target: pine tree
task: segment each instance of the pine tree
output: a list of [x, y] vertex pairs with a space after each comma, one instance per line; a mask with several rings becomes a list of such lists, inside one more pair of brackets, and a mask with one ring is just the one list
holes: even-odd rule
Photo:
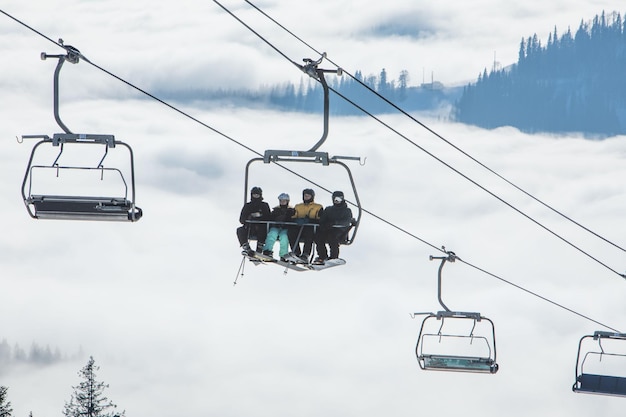
[[6, 401], [6, 396], [8, 388], [3, 386], [0, 386], [0, 417], [11, 417], [12, 410], [10, 402]]
[[71, 397], [70, 402], [65, 404], [63, 414], [67, 417], [121, 417], [125, 416], [125, 411], [119, 412], [106, 413], [107, 409], [114, 409], [118, 407], [107, 398], [103, 396], [104, 389], [110, 386], [101, 382], [97, 381], [95, 372], [100, 368], [95, 366], [93, 357], [90, 358], [86, 366], [79, 371], [79, 376], [84, 379], [78, 386], [72, 387], [75, 390]]

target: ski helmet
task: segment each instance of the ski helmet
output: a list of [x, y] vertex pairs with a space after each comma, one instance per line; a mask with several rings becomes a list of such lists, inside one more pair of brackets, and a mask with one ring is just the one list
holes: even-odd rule
[[288, 194], [286, 193], [281, 193], [278, 197], [279, 200], [285, 200], [290, 201], [290, 198]]
[[304, 194], [308, 194], [311, 195], [311, 200], [313, 200], [315, 196], [315, 193], [313, 189], [311, 189], [307, 188], [302, 191], [303, 199], [304, 201]]

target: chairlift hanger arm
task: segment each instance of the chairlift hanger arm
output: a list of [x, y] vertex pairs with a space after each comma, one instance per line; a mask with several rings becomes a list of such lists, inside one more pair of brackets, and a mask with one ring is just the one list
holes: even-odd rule
[[441, 296], [442, 290], [442, 271], [444, 264], [448, 261], [453, 262], [456, 260], [456, 256], [454, 252], [450, 251], [445, 251], [445, 247], [441, 248], [446, 252], [447, 256], [440, 257], [430, 256], [429, 259], [432, 260], [436, 259], [440, 259], [441, 261], [438, 271], [438, 300], [440, 304], [446, 312], [452, 312], [444, 303]]
[[326, 53], [324, 51], [318, 60], [313, 60], [309, 58], [304, 58], [305, 65], [296, 64], [301, 70], [311, 77], [319, 81], [322, 86], [324, 96], [323, 100], [324, 104], [324, 118], [323, 133], [321, 137], [318, 141], [309, 151], [315, 151], [324, 143], [328, 136], [329, 116], [329, 88], [324, 75], [326, 73], [334, 73], [341, 76], [343, 72], [340, 67], [336, 70], [322, 69], [317, 67], [326, 57]]
[[81, 55], [79, 50], [69, 45], [63, 45], [63, 40], [59, 38], [59, 44], [66, 50], [67, 54], [49, 54], [42, 52], [40, 56], [42, 60], [46, 60], [48, 58], [57, 58], [58, 60], [54, 75], [54, 114], [57, 124], [62, 128], [64, 132], [70, 134], [72, 133], [66, 125], [62, 121], [59, 114], [59, 75], [65, 61], [67, 61], [73, 64], [77, 64]]

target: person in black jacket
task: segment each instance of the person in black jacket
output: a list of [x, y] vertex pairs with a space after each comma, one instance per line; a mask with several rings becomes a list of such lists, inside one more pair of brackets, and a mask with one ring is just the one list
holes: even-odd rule
[[[340, 191], [335, 191], [332, 195], [333, 205], [325, 208], [320, 217], [318, 230], [316, 234], [316, 244], [318, 256], [314, 263], [316, 264], [323, 265], [327, 259], [335, 259], [339, 257], [339, 247], [340, 243], [346, 236], [353, 221], [352, 213], [344, 199], [344, 193]], [[330, 257], [327, 250], [326, 244], [328, 244], [330, 251]]]
[[245, 203], [241, 211], [239, 220], [242, 225], [236, 231], [239, 242], [243, 251], [252, 256], [254, 253], [249, 244], [249, 236], [256, 236], [257, 242], [257, 252], [262, 252], [267, 233], [267, 225], [264, 223], [257, 223], [247, 222], [248, 220], [255, 221], [269, 220], [270, 216], [270, 206], [265, 202], [263, 202], [262, 191], [260, 187], [255, 186], [251, 190], [251, 198], [249, 202]]

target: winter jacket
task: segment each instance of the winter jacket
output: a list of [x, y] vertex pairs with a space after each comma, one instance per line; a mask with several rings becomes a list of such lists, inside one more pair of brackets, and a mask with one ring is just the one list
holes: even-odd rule
[[320, 215], [323, 210], [322, 205], [312, 201], [307, 203], [304, 202], [296, 204], [294, 208], [295, 212], [293, 218], [296, 222], [301, 223], [318, 223], [319, 221]]
[[328, 228], [337, 225], [349, 227], [351, 225], [353, 217], [351, 209], [346, 205], [348, 204], [344, 201], [337, 205], [328, 206], [322, 211], [319, 222], [322, 228]]
[[264, 203], [261, 197], [257, 199], [251, 199], [251, 201], [246, 203], [242, 208], [239, 220], [241, 224], [245, 224], [246, 220], [270, 220], [270, 209], [269, 205], [265, 202]]
[[[279, 206], [274, 207], [270, 215], [270, 219], [279, 222], [289, 222], [294, 214], [295, 212], [294, 208], [287, 206]], [[272, 225], [272, 227], [281, 227], [281, 225]]]

